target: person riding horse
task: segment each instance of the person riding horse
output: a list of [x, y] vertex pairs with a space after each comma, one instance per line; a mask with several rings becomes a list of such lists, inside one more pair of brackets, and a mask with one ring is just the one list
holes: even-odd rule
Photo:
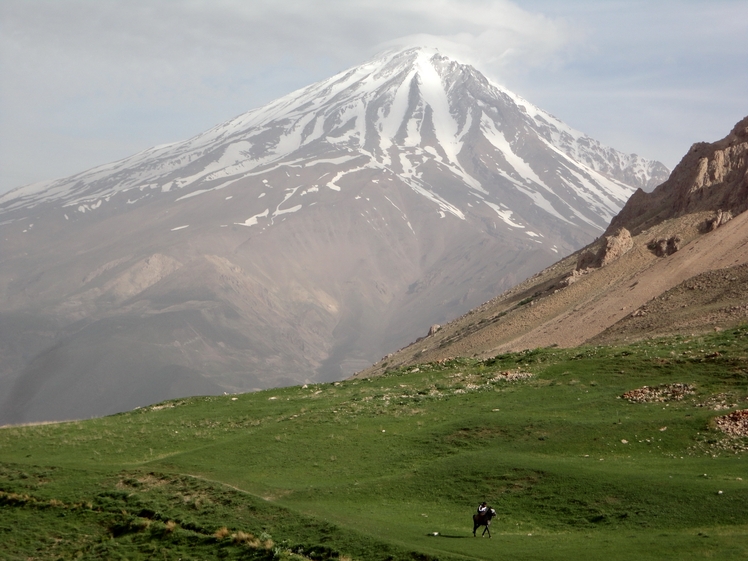
[[476, 530], [481, 526], [485, 526], [482, 537], [488, 532], [489, 538], [491, 537], [489, 526], [491, 522], [491, 519], [497, 516], [496, 511], [487, 505], [485, 501], [479, 505], [477, 513], [473, 515], [474, 526], [473, 531], [474, 538], [476, 535]]

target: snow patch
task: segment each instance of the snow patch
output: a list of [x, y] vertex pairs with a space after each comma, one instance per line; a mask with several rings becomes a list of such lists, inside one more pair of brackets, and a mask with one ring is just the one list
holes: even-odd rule
[[497, 214], [501, 220], [511, 227], [524, 229], [526, 227], [519, 223], [515, 222], [511, 219], [513, 212], [510, 210], [503, 210], [497, 205], [488, 201], [484, 201], [486, 205], [493, 209]]
[[262, 213], [257, 214], [240, 223], [233, 223], [236, 225], [240, 225], [249, 227], [258, 224], [258, 218], [263, 218], [269, 216], [269, 209], [265, 209]]
[[278, 210], [273, 214], [273, 218], [281, 215], [290, 213], [294, 213], [301, 209], [302, 205], [300, 204], [295, 206], [288, 209]]

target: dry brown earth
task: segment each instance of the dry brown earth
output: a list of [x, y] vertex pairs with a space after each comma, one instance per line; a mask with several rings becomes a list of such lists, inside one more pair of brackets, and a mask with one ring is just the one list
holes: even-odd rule
[[748, 321], [748, 265], [743, 264], [732, 267], [711, 271], [694, 276], [650, 301], [628, 316], [590, 340], [594, 344], [615, 344], [638, 338], [644, 335], [651, 337], [665, 336], [677, 332], [701, 332], [712, 329], [718, 330]]

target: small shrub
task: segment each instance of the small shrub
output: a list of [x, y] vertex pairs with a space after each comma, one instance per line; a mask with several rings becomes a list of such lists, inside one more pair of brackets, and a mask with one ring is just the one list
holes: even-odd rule
[[219, 540], [221, 540], [229, 536], [230, 532], [226, 526], [219, 528], [214, 534], [215, 538]]
[[242, 531], [239, 531], [231, 536], [234, 543], [241, 544], [245, 544], [253, 548], [257, 548], [260, 547], [261, 543], [254, 535], [250, 533], [246, 533]]

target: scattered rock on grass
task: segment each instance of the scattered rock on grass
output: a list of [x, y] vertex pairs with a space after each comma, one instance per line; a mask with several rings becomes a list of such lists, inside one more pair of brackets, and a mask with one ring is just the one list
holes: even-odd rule
[[511, 381], [524, 380], [533, 377], [533, 373], [518, 371], [506, 371], [502, 372], [497, 372], [493, 379], [493, 380], [498, 381]]
[[748, 409], [739, 410], [723, 416], [718, 417], [714, 420], [718, 428], [727, 434], [734, 437], [748, 437]]
[[720, 393], [710, 397], [703, 402], [696, 405], [698, 407], [704, 407], [716, 411], [730, 409], [737, 406], [734, 396], [726, 393]]
[[674, 383], [676, 384], [665, 384], [655, 387], [644, 386], [624, 393], [621, 397], [633, 403], [665, 402], [668, 401], [681, 401], [686, 395], [695, 394], [695, 387], [688, 384]]

